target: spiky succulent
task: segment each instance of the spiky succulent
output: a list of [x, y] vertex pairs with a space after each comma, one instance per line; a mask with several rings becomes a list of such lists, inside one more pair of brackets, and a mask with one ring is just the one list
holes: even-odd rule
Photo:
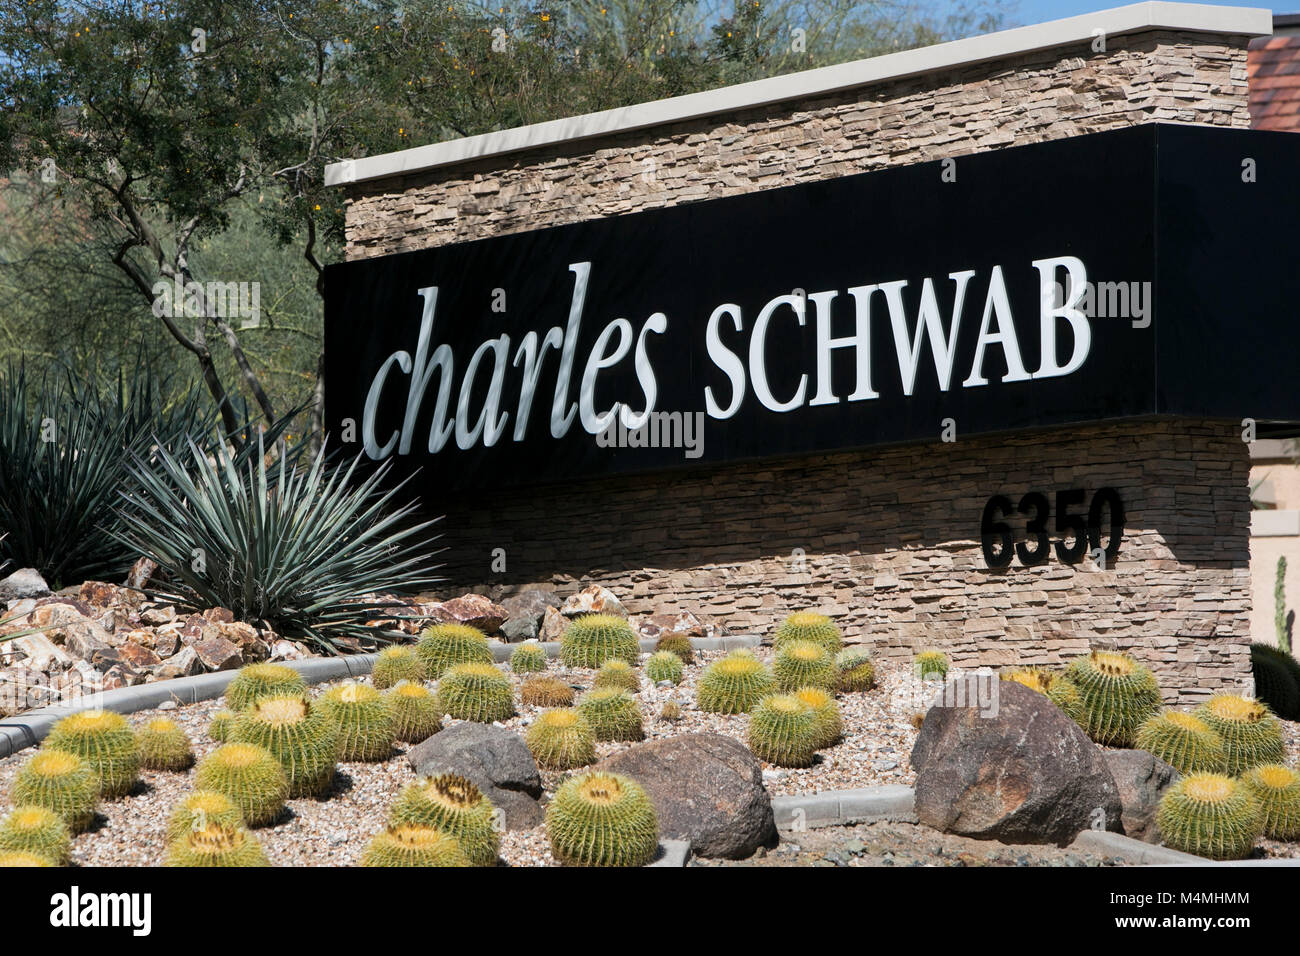
[[683, 634], [670, 632], [661, 636], [655, 643], [655, 652], [670, 652], [679, 658], [684, 665], [694, 663], [694, 653], [689, 637]]
[[1170, 710], [1165, 710], [1144, 722], [1137, 730], [1135, 742], [1137, 748], [1149, 752], [1181, 773], [1222, 773], [1226, 767], [1222, 739], [1205, 721], [1193, 714]]
[[339, 743], [339, 728], [328, 715], [301, 696], [265, 696], [241, 715], [231, 733], [231, 741], [262, 746], [280, 762], [288, 781], [290, 797], [318, 796], [329, 792], [333, 784]]
[[676, 684], [680, 683], [684, 675], [684, 665], [680, 657], [670, 651], [657, 651], [649, 657], [644, 667], [646, 675], [653, 683], [667, 681]]
[[642, 714], [635, 698], [617, 688], [597, 688], [587, 693], [577, 702], [577, 710], [591, 727], [599, 741], [634, 741], [643, 739]]
[[697, 702], [702, 710], [725, 714], [747, 713], [765, 696], [773, 692], [776, 685], [771, 673], [765, 665], [750, 653], [737, 651], [710, 664], [700, 677], [697, 694]]
[[1259, 701], [1232, 694], [1221, 693], [1215, 695], [1193, 712], [1222, 739], [1226, 774], [1237, 776], [1256, 766], [1283, 762], [1285, 747], [1279, 722], [1266, 705]]
[[46, 858], [61, 867], [70, 863], [71, 836], [68, 826], [60, 815], [45, 807], [30, 805], [19, 805], [0, 822], [0, 851], [32, 853]]
[[569, 778], [560, 786], [546, 811], [546, 828], [553, 856], [564, 865], [581, 866], [641, 866], [653, 860], [658, 850], [658, 824], [654, 806], [643, 788], [631, 779], [617, 774], [594, 771]]
[[264, 696], [304, 696], [307, 690], [305, 681], [299, 673], [282, 664], [262, 662], [243, 666], [228, 686], [225, 695], [225, 703], [230, 710], [238, 712], [251, 706]]
[[781, 767], [806, 767], [812, 764], [816, 748], [817, 733], [812, 709], [795, 695], [780, 694], [766, 697], [755, 707], [751, 715], [748, 734], [750, 749], [761, 759]]
[[1172, 848], [1216, 860], [1239, 859], [1248, 855], [1263, 832], [1263, 816], [1259, 802], [1246, 786], [1239, 781], [1222, 774], [1198, 773], [1181, 778], [1170, 787], [1161, 800], [1157, 812], [1157, 822], [1163, 842]]
[[561, 708], [544, 711], [529, 727], [525, 735], [525, 742], [540, 767], [550, 770], [568, 770], [591, 763], [595, 760], [595, 731], [588, 722], [577, 710], [570, 708]]
[[835, 659], [838, 678], [838, 687], [841, 691], [850, 692], [868, 691], [874, 687], [876, 675], [874, 664], [869, 652], [861, 648], [849, 648], [840, 652]]
[[1077, 688], [1065, 676], [1040, 667], [1015, 667], [1000, 673], [1000, 679], [1017, 683], [1045, 696], [1074, 721], [1080, 722], [1083, 712], [1082, 703]]
[[804, 687], [796, 690], [793, 695], [810, 709], [813, 717], [814, 737], [814, 748], [819, 750], [837, 743], [843, 735], [843, 721], [837, 704], [831, 692], [822, 687]]
[[374, 687], [381, 690], [391, 688], [401, 681], [419, 682], [426, 679], [427, 673], [425, 664], [414, 647], [407, 645], [397, 645], [386, 648], [377, 655], [371, 673], [372, 682]]
[[371, 686], [353, 683], [346, 683], [331, 689], [318, 700], [317, 707], [338, 729], [338, 759], [347, 762], [370, 762], [383, 760], [391, 755], [396, 734], [392, 711], [381, 693]]
[[82, 831], [91, 824], [99, 799], [99, 779], [91, 765], [80, 756], [46, 746], [28, 760], [20, 769], [14, 782], [11, 795], [15, 804], [40, 806], [57, 813], [74, 833]]
[[1065, 675], [1075, 686], [1079, 693], [1081, 714], [1080, 725], [1096, 743], [1132, 748], [1138, 726], [1160, 710], [1161, 700], [1159, 688], [1149, 669], [1128, 655], [1119, 652], [1095, 650], [1088, 655], [1077, 659], [1070, 664]]
[[791, 640], [784, 643], [777, 652], [773, 668], [776, 685], [779, 690], [788, 692], [804, 686], [832, 687], [838, 682], [838, 673], [833, 656], [823, 645], [808, 641]]
[[390, 812], [391, 826], [414, 825], [432, 827], [455, 837], [468, 860], [475, 866], [495, 866], [499, 849], [499, 836], [494, 825], [495, 810], [492, 804], [476, 785], [464, 777], [449, 773], [423, 779], [406, 786], [399, 795]]
[[254, 836], [242, 827], [225, 826], [216, 822], [210, 822], [206, 827], [189, 831], [172, 842], [169, 846], [163, 865], [167, 867], [242, 868], [265, 867], [270, 865], [259, 843]]
[[31, 853], [18, 851], [0, 852], [0, 868], [35, 867], [54, 867], [58, 865], [45, 857]]
[[1277, 840], [1290, 841], [1300, 838], [1300, 776], [1294, 770], [1279, 764], [1265, 764], [1251, 769], [1242, 776], [1242, 782], [1252, 793], [1261, 806], [1264, 835]]
[[833, 655], [839, 652], [842, 646], [842, 636], [840, 630], [828, 616], [812, 612], [797, 612], [790, 615], [778, 626], [773, 635], [773, 645], [778, 650], [790, 641], [810, 641], [821, 645]]
[[540, 672], [546, 669], [548, 660], [545, 648], [535, 640], [529, 640], [520, 644], [513, 650], [510, 661], [511, 670], [516, 674]]
[[568, 667], [598, 668], [608, 660], [617, 659], [635, 667], [639, 659], [639, 642], [635, 631], [625, 619], [616, 615], [604, 614], [589, 614], [573, 619], [565, 630], [561, 638], [561, 662]]
[[1280, 717], [1287, 720], [1295, 720], [1300, 717], [1300, 665], [1290, 653], [1270, 645], [1255, 643], [1250, 648], [1253, 675], [1257, 697], [1263, 701]]
[[456, 623], [444, 623], [431, 626], [423, 632], [417, 646], [417, 654], [424, 664], [427, 679], [438, 680], [449, 668], [463, 664], [476, 663], [491, 664], [494, 658], [486, 637], [482, 632], [470, 626]]
[[680, 720], [682, 716], [682, 712], [680, 704], [675, 698], [669, 698], [663, 704], [660, 713], [660, 719], [667, 721], [675, 721]]
[[226, 794], [209, 790], [199, 790], [191, 793], [176, 804], [168, 821], [167, 840], [171, 843], [191, 832], [204, 829], [213, 822], [225, 828], [242, 827], [245, 823], [242, 811]]
[[387, 828], [372, 839], [362, 854], [359, 865], [363, 867], [468, 867], [473, 865], [465, 854], [456, 838], [438, 829], [429, 826], [407, 825]]
[[950, 666], [948, 656], [942, 652], [934, 650], [927, 650], [919, 653], [915, 656], [913, 664], [913, 672], [916, 677], [928, 680], [942, 680], [946, 678]]
[[439, 705], [443, 712], [457, 719], [488, 723], [507, 720], [515, 714], [512, 683], [508, 675], [492, 664], [475, 663], [458, 665], [445, 672], [438, 686]]
[[545, 707], [564, 707], [571, 706], [575, 699], [574, 688], [556, 678], [543, 677], [530, 679], [523, 683], [520, 693], [522, 703], [528, 706]]
[[601, 665], [592, 684], [594, 688], [615, 688], [628, 691], [634, 694], [640, 690], [640, 679], [635, 668], [624, 661], [619, 659], [610, 659]]
[[238, 807], [248, 825], [254, 827], [270, 823], [281, 814], [289, 791], [288, 778], [279, 761], [264, 747], [248, 743], [227, 743], [199, 762], [194, 785], [201, 790], [211, 790], [225, 795]]
[[238, 717], [237, 713], [228, 709], [222, 709], [213, 716], [207, 731], [209, 738], [220, 743], [227, 742], [230, 732]]
[[142, 768], [156, 771], [179, 771], [187, 769], [195, 762], [190, 740], [183, 730], [175, 721], [165, 718], [154, 718], [146, 722], [137, 732]]
[[396, 739], [407, 743], [419, 743], [442, 730], [441, 717], [442, 712], [437, 697], [421, 684], [402, 681], [388, 691], [385, 696], [393, 715]]
[[140, 754], [135, 733], [122, 715], [107, 711], [86, 711], [65, 717], [54, 725], [46, 739], [45, 746], [81, 756], [89, 763], [99, 778], [101, 796], [107, 798], [121, 797], [130, 792], [137, 782], [140, 765]]

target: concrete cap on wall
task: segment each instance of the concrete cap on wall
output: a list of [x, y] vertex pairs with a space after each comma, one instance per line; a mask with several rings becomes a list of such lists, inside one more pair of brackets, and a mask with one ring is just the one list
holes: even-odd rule
[[1011, 57], [1039, 50], [1093, 41], [1097, 36], [1111, 37], [1155, 30], [1255, 37], [1272, 34], [1271, 10], [1155, 0], [895, 53], [701, 92], [474, 136], [327, 165], [326, 185], [341, 185], [410, 174], [511, 153], [658, 126], [788, 101], [797, 101], [859, 87]]

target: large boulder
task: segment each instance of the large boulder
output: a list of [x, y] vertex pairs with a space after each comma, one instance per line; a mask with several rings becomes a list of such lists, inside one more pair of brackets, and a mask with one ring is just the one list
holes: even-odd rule
[[1120, 794], [1101, 751], [1082, 730], [1043, 695], [1016, 683], [985, 674], [951, 680], [926, 715], [910, 760], [916, 773], [915, 804], [919, 822], [944, 832], [1011, 843], [1068, 843], [1086, 828], [1119, 829], [1121, 812]]
[[468, 593], [451, 600], [428, 606], [426, 610], [433, 620], [445, 623], [457, 623], [474, 627], [488, 635], [495, 634], [510, 615], [506, 609], [480, 594]]
[[760, 847], [775, 844], [777, 834], [770, 797], [763, 785], [761, 764], [747, 748], [732, 738], [710, 733], [695, 733], [636, 745], [601, 762], [599, 768], [626, 775], [643, 785], [656, 807], [661, 840], [689, 840], [693, 853], [702, 857], [739, 859], [750, 855]]
[[628, 611], [611, 590], [599, 585], [589, 585], [567, 599], [559, 609], [565, 617], [572, 618], [595, 613], [616, 615], [624, 618], [628, 617]]
[[1154, 844], [1161, 842], [1155, 814], [1161, 798], [1177, 777], [1177, 770], [1144, 750], [1107, 750], [1103, 755], [1117, 786], [1121, 803], [1121, 824], [1125, 835]]
[[12, 573], [0, 580], [0, 605], [15, 600], [27, 598], [38, 598], [48, 596], [51, 592], [46, 582], [38, 571], [32, 568], [22, 568]]
[[540, 825], [544, 815], [539, 800], [543, 791], [542, 780], [535, 761], [521, 737], [505, 728], [473, 722], [464, 722], [445, 729], [412, 748], [407, 755], [408, 762], [421, 777], [453, 772], [472, 781], [503, 814], [506, 829], [528, 829]]
[[641, 639], [650, 640], [657, 640], [669, 634], [676, 634], [691, 638], [715, 638], [727, 636], [729, 632], [726, 627], [707, 619], [702, 619], [690, 611], [680, 611], [649, 614], [636, 619], [634, 625]]
[[520, 642], [536, 638], [540, 635], [541, 624], [548, 607], [554, 607], [561, 603], [558, 594], [552, 590], [528, 589], [501, 600], [500, 605], [510, 615], [500, 629], [508, 642]]

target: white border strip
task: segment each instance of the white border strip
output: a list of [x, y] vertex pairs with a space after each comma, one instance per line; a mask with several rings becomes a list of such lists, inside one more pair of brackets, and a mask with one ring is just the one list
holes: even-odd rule
[[326, 165], [325, 184], [332, 186], [392, 177], [540, 147], [610, 135], [786, 101], [806, 99], [861, 86], [1078, 43], [1090, 44], [1100, 32], [1108, 37], [1154, 29], [1252, 36], [1272, 34], [1272, 12], [1264, 8], [1245, 8], [1154, 0], [1049, 22], [712, 90]]

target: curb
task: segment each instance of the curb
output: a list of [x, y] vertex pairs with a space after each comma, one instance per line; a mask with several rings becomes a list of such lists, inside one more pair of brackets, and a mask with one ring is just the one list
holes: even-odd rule
[[654, 860], [645, 866], [651, 868], [681, 868], [686, 866], [690, 858], [690, 842], [681, 840], [666, 840], [660, 842], [658, 854]]
[[[750, 649], [760, 646], [763, 638], [753, 635], [734, 635], [720, 638], [691, 638], [691, 645], [694, 650], [704, 651]], [[499, 663], [508, 662], [513, 651], [527, 641], [510, 643], [491, 641], [494, 658]], [[557, 658], [560, 653], [560, 641], [539, 642], [540, 646], [544, 648], [549, 658]], [[653, 640], [641, 640], [638, 647], [642, 653], [653, 653], [657, 642]]]
[[1212, 860], [1143, 841], [1114, 832], [1094, 830], [1085, 830], [1078, 835], [1068, 848], [1078, 850], [1104, 854], [1118, 858], [1132, 865], [1154, 866], [1212, 865]]
[[813, 794], [772, 797], [772, 805], [777, 829], [795, 831], [884, 820], [898, 822], [918, 822], [914, 810], [914, 790], [906, 785], [883, 785], [852, 790], [830, 791]]

